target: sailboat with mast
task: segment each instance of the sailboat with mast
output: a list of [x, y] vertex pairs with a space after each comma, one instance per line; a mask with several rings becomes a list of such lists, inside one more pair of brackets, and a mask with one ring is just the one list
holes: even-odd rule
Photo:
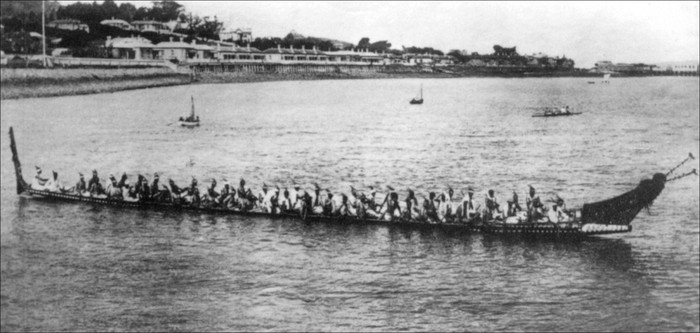
[[422, 90], [422, 83], [421, 85], [419, 95], [418, 97], [414, 98], [410, 101], [410, 104], [421, 104], [423, 103]]
[[193, 97], [191, 95], [191, 111], [189, 116], [185, 117], [180, 117], [179, 122], [182, 127], [188, 127], [190, 128], [200, 126], [199, 117], [195, 115], [195, 110]]

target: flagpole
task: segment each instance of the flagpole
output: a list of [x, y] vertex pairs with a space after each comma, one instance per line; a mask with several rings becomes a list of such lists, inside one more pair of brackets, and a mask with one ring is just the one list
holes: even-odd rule
[[46, 50], [46, 42], [45, 21], [45, 0], [42, 0], [42, 62], [44, 67], [47, 67]]

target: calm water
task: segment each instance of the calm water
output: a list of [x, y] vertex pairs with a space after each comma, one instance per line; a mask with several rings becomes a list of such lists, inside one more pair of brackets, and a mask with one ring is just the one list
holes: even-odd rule
[[[132, 181], [139, 172], [151, 178], [154, 171], [183, 185], [196, 175], [204, 187], [211, 177], [236, 181], [242, 176], [258, 189], [263, 182], [287, 185], [316, 181], [340, 193], [350, 186], [390, 185], [403, 191], [409, 186], [418, 192], [475, 186], [479, 199], [491, 187], [503, 198], [516, 190], [522, 199], [529, 183], [543, 193], [558, 192], [571, 207], [621, 194], [655, 172], [665, 172], [691, 153], [700, 157], [698, 78], [618, 78], [608, 85], [587, 85], [584, 79], [483, 79], [321, 81], [185, 86], [85, 96], [2, 101], [1, 330], [227, 330], [362, 331], [567, 330], [700, 331], [698, 177], [690, 177], [669, 184], [650, 209], [636, 217], [633, 233], [573, 242], [557, 242], [372, 226], [343, 226], [286, 220], [122, 210], [81, 204], [57, 204], [24, 199], [16, 195], [7, 131], [13, 125], [27, 179], [33, 175], [33, 165], [56, 171], [67, 184], [77, 182], [77, 172], [130, 173]], [[567, 104], [584, 115], [547, 119], [530, 117], [533, 107]], [[194, 131], [166, 125], [188, 111], [192, 95], [204, 125]], [[426, 103], [418, 107], [407, 104], [423, 83]], [[683, 173], [699, 166], [696, 159], [680, 169]]]

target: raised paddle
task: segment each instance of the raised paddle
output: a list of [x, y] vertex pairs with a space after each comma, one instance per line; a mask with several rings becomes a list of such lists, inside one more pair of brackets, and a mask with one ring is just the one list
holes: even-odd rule
[[689, 153], [687, 158], [684, 160], [679, 164], [673, 168], [668, 172], [667, 171], [666, 176], [670, 175], [671, 173], [684, 164], [688, 161], [695, 158], [694, 157], [692, 154], [693, 153]]
[[690, 175], [698, 175], [696, 169], [693, 169], [693, 170], [687, 173], [674, 177], [670, 179], [666, 180], [666, 182], [668, 182], [679, 179], [683, 178]]

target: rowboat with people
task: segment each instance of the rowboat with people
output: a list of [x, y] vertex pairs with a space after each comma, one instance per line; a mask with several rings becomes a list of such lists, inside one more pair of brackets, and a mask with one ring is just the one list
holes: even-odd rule
[[669, 178], [670, 174], [689, 160], [694, 158], [691, 154], [682, 162], [667, 173], [655, 173], [651, 179], [642, 180], [636, 188], [611, 199], [585, 204], [579, 209], [566, 209], [563, 200], [558, 197], [548, 210], [531, 185], [526, 198], [526, 210], [521, 209], [516, 194], [505, 204], [501, 204], [491, 189], [486, 196], [485, 207], [482, 211], [473, 198], [474, 190], [470, 187], [459, 202], [453, 199], [454, 192], [452, 188], [439, 195], [431, 191], [420, 206], [413, 191], [409, 189], [405, 202], [399, 202], [397, 191], [387, 185], [388, 192], [380, 205], [376, 203], [377, 194], [372, 186], [367, 194], [353, 187], [348, 192], [335, 195], [327, 188], [324, 193], [317, 183], [310, 192], [296, 183], [291, 191], [286, 187], [283, 192], [277, 185], [274, 190], [263, 183], [262, 192], [256, 196], [242, 178], [238, 189], [234, 188], [224, 178], [223, 187], [218, 187], [215, 179], [201, 196], [196, 178], [188, 187], [180, 188], [171, 179], [168, 186], [159, 182], [159, 175], [154, 173], [152, 185], [140, 174], [135, 185], [131, 186], [125, 173], [118, 182], [112, 174], [107, 185], [102, 185], [95, 169], [89, 183], [80, 175], [80, 181], [70, 189], [60, 185], [56, 171], [51, 179], [42, 178], [39, 166], [34, 181], [30, 184], [25, 181], [17, 152], [13, 128], [9, 132], [18, 195], [22, 197], [61, 202], [79, 202], [123, 208], [161, 210], [274, 218], [298, 219], [323, 222], [386, 225], [423, 229], [427, 228], [503, 234], [540, 235], [547, 237], [571, 236], [575, 237], [630, 232], [632, 228], [630, 223], [642, 209], [651, 205], [668, 182], [697, 173], [695, 169], [690, 172]]
[[558, 108], [554, 107], [546, 107], [540, 112], [533, 114], [532, 117], [550, 117], [569, 116], [582, 114], [582, 112], [572, 112], [569, 106], [568, 106]]

